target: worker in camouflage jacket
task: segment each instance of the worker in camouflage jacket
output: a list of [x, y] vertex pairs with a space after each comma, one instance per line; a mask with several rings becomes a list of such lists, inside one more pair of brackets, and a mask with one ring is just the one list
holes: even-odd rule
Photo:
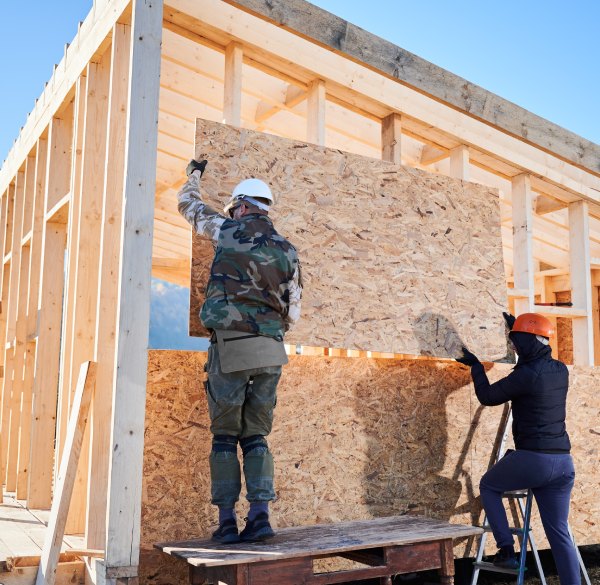
[[[212, 503], [219, 507], [219, 526], [212, 539], [222, 543], [265, 540], [275, 535], [269, 521], [269, 502], [275, 498], [273, 483], [274, 464], [266, 439], [272, 427], [277, 385], [287, 358], [283, 343], [284, 333], [299, 319], [302, 288], [300, 265], [295, 247], [276, 231], [267, 213], [274, 199], [268, 185], [258, 179], [246, 179], [236, 186], [222, 216], [202, 200], [199, 184], [207, 163], [192, 160], [187, 167], [188, 180], [178, 195], [178, 210], [198, 233], [211, 239], [216, 250], [200, 316], [202, 323], [212, 334], [205, 369], [207, 373], [206, 391], [213, 438], [210, 462]], [[237, 451], [238, 442], [242, 450], [244, 474], [250, 508], [245, 528], [238, 533], [235, 505], [241, 492], [241, 474]]]

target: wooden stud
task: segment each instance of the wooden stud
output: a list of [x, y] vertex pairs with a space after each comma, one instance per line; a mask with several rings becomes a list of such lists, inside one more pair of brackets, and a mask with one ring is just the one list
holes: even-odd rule
[[[72, 336], [74, 313], [72, 309], [75, 303], [77, 264], [78, 253], [77, 246], [79, 234], [79, 215], [80, 211], [82, 160], [85, 120], [86, 79], [83, 75], [78, 78], [75, 88], [75, 93], [73, 109], [73, 141], [70, 186], [70, 197], [68, 209], [67, 232], [67, 262], [66, 279], [64, 292], [65, 296], [61, 338], [61, 372], [59, 378], [56, 441], [56, 459], [59, 461], [65, 439], [71, 395], [71, 379]], [[46, 215], [48, 221], [53, 221], [54, 214], [48, 209]]]
[[109, 467], [110, 433], [106, 423], [112, 416], [112, 389], [115, 364], [115, 331], [117, 323], [119, 258], [121, 249], [122, 197], [124, 182], [125, 151], [127, 119], [127, 103], [129, 79], [129, 57], [131, 42], [131, 26], [123, 24], [115, 24], [112, 37], [111, 72], [106, 159], [104, 171], [104, 187], [101, 225], [103, 230], [100, 250], [101, 266], [98, 286], [99, 306], [95, 337], [97, 368], [97, 391], [95, 395], [91, 423], [91, 447], [88, 486], [88, 506], [86, 528], [86, 547], [104, 549], [106, 541], [106, 519]]
[[38, 174], [42, 174], [39, 194], [43, 199], [36, 204], [37, 212], [36, 228], [39, 240], [40, 267], [38, 299], [30, 301], [36, 305], [37, 339], [35, 362], [35, 377], [33, 383], [33, 396], [30, 465], [35, 474], [35, 481], [30, 481], [28, 502], [33, 507], [49, 509], [51, 501], [55, 452], [54, 448], [56, 427], [61, 331], [63, 307], [66, 230], [66, 223], [44, 222], [50, 198], [56, 191], [55, 182], [63, 183], [65, 177], [57, 176], [64, 164], [54, 164], [55, 158], [65, 156], [58, 149], [50, 147], [60, 132], [60, 124], [53, 118], [49, 128], [45, 160], [38, 161]]
[[311, 82], [308, 87], [307, 108], [307, 141], [321, 146], [325, 146], [325, 125], [326, 103], [326, 96], [325, 81], [318, 79]]
[[589, 224], [589, 217], [588, 202], [578, 201], [569, 205], [569, 244], [571, 287], [571, 299], [574, 308], [585, 311], [586, 317], [573, 320], [573, 359], [575, 365], [594, 365], [594, 341], [592, 311]]
[[[40, 283], [44, 221], [44, 199], [46, 180], [46, 175], [48, 144], [46, 140], [39, 140], [37, 145], [35, 179], [35, 191], [33, 205], [33, 227], [32, 225], [29, 289], [29, 296], [27, 306], [27, 343], [26, 347], [24, 393], [31, 394], [33, 403], [32, 408], [35, 404], [34, 387], [35, 361], [37, 349], [37, 339], [38, 305], [40, 290]], [[29, 445], [29, 467], [27, 493], [27, 505], [31, 508], [50, 508], [50, 501], [48, 497], [39, 499], [38, 476], [39, 468], [31, 465], [32, 459], [41, 446], [33, 441], [34, 435], [38, 440], [41, 436], [34, 430], [37, 422], [32, 409], [30, 438]]]
[[459, 146], [450, 150], [450, 176], [463, 180], [468, 181], [470, 180], [470, 165], [469, 150], [467, 146], [463, 145], [459, 145]]
[[600, 365], [600, 287], [596, 286], [592, 286], [592, 312], [593, 322], [594, 344], [594, 365]]
[[522, 174], [512, 179], [512, 207], [513, 229], [513, 259], [514, 281], [515, 288], [527, 291], [527, 298], [515, 298], [515, 311], [517, 315], [533, 310], [534, 298], [534, 279], [532, 232], [533, 228], [533, 203], [530, 179], [528, 175]]
[[394, 112], [382, 120], [381, 125], [382, 155], [382, 159], [398, 165], [402, 165], [401, 156], [401, 115]]
[[116, 365], [113, 386], [113, 414], [111, 424], [110, 472], [107, 522], [106, 567], [135, 567], [139, 562], [144, 430], [151, 273], [158, 111], [159, 81], [156, 71], [160, 68], [162, 24], [162, 3], [150, 3], [143, 0], [132, 0], [132, 21], [133, 25], [130, 70], [128, 117], [124, 192], [121, 200], [123, 204], [121, 263], [118, 277], [120, 294], [116, 335]]
[[[10, 372], [7, 372], [5, 361], [5, 351], [0, 351], [3, 360], [2, 367], [2, 388], [0, 406], [0, 480], [6, 476], [6, 462], [8, 446], [8, 436], [10, 413], [10, 396], [7, 385], [4, 382]], [[8, 294], [10, 279], [10, 264], [4, 264], [2, 278], [3, 283], [2, 304], [3, 308], [7, 306]], [[0, 315], [0, 340], [6, 346], [6, 328], [7, 324], [6, 313], [4, 310]]]
[[241, 114], [242, 80], [243, 54], [242, 44], [233, 42], [226, 46], [225, 55], [224, 91], [223, 122], [235, 126], [241, 126]]
[[[77, 370], [83, 362], [95, 360], [95, 339], [98, 302], [99, 254], [102, 226], [102, 199], [104, 188], [104, 163], [106, 155], [106, 134], [110, 72], [110, 52], [106, 52], [99, 63], [90, 63], [87, 68], [85, 114], [80, 192], [79, 216], [75, 218], [79, 225], [76, 245], [77, 255], [74, 284], [72, 331], [66, 331], [64, 336], [71, 337], [71, 372], [63, 371], [64, 378], [72, 381], [62, 389], [69, 388], [69, 405], [72, 401]], [[87, 503], [87, 487], [89, 456], [89, 430], [88, 426], [69, 509], [69, 515], [65, 530], [67, 534], [78, 534], [84, 532]]]
[[36, 580], [36, 585], [54, 585], [58, 560], [66, 525], [68, 510], [75, 479], [78, 460], [80, 456], [85, 428], [95, 386], [96, 363], [86, 362], [81, 367], [68, 426], [67, 437], [61, 460], [49, 521]]
[[20, 420], [21, 382], [21, 374], [23, 365], [16, 347], [16, 339], [19, 292], [19, 282], [21, 258], [21, 247], [25, 185], [25, 172], [19, 172], [16, 178], [15, 187], [14, 224], [12, 230], [10, 280], [7, 313], [7, 330], [5, 356], [4, 398], [9, 400], [10, 410], [6, 428], [8, 443], [6, 454], [6, 466], [5, 485], [7, 491], [16, 491], [18, 451], [18, 440]]

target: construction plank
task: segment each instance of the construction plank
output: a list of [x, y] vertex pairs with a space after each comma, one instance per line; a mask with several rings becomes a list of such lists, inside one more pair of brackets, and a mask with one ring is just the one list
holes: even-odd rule
[[129, 56], [131, 44], [131, 25], [117, 23], [113, 30], [111, 52], [111, 71], [105, 167], [104, 172], [104, 189], [102, 197], [102, 229], [100, 251], [100, 275], [98, 285], [98, 314], [95, 337], [95, 351], [97, 363], [97, 388], [92, 411], [91, 434], [90, 473], [88, 483], [88, 508], [86, 530], [86, 547], [104, 549], [106, 540], [106, 524], [110, 439], [110, 428], [106, 423], [112, 416], [112, 391], [115, 362], [115, 329], [117, 325], [119, 257], [121, 246], [121, 226], [123, 214], [122, 196], [125, 176], [125, 145], [127, 137], [127, 101], [129, 82]]
[[388, 161], [397, 165], [401, 165], [401, 114], [394, 112], [385, 117], [381, 123], [382, 160]]
[[482, 528], [452, 524], [438, 520], [412, 516], [403, 516], [308, 526], [283, 528], [279, 530], [276, 539], [267, 543], [245, 543], [224, 548], [206, 540], [193, 540], [176, 542], [160, 543], [154, 545], [167, 554], [183, 559], [192, 566], [221, 566], [242, 564], [283, 559], [332, 554], [348, 551], [457, 538], [483, 533]]
[[112, 407], [110, 459], [110, 477], [108, 491], [107, 536], [105, 568], [138, 567], [139, 557], [145, 406], [151, 282], [152, 247], [159, 89], [159, 78], [162, 26], [162, 3], [150, 3], [143, 0], [132, 0], [132, 41], [130, 55], [130, 73], [127, 110], [127, 138], [125, 152], [125, 177], [122, 195], [123, 209], [120, 262], [118, 274], [120, 295], [116, 330], [116, 349], [115, 372], [112, 385], [113, 402]]
[[19, 172], [16, 177], [15, 190], [15, 202], [13, 220], [14, 224], [12, 230], [10, 284], [7, 311], [7, 320], [5, 358], [4, 396], [10, 400], [10, 407], [8, 425], [6, 429], [8, 441], [6, 456], [6, 467], [5, 484], [7, 491], [16, 491], [19, 439], [19, 435], [22, 368], [21, 353], [16, 347], [15, 341], [17, 332], [17, 327], [19, 292], [19, 279], [21, 272], [21, 260], [22, 250], [21, 246], [25, 192], [25, 172]]
[[34, 399], [32, 411], [33, 423], [31, 431], [31, 444], [37, 448], [31, 452], [30, 466], [36, 470], [35, 496], [31, 494], [39, 508], [46, 508], [50, 506], [52, 490], [55, 453], [54, 447], [57, 411], [61, 325], [63, 304], [66, 233], [66, 226], [62, 224], [46, 223], [44, 229], [42, 270], [40, 278], [41, 282], [39, 293], [39, 326], [33, 392]]
[[67, 427], [71, 396], [72, 356], [74, 309], [75, 303], [79, 237], [81, 196], [82, 158], [84, 141], [86, 92], [87, 82], [86, 77], [82, 75], [76, 81], [73, 111], [73, 141], [70, 184], [70, 191], [71, 195], [68, 208], [67, 231], [67, 253], [66, 278], [64, 286], [65, 300], [63, 304], [64, 308], [62, 327], [63, 333], [61, 337], [62, 370], [64, 374], [59, 377], [56, 446], [57, 460], [61, 454]]
[[[538, 144], [542, 149], [556, 152], [562, 157], [591, 169], [596, 173], [600, 173], [600, 147], [506, 100], [351, 23], [304, 0], [291, 0], [283, 4], [273, 3], [268, 0], [226, 0], [230, 4], [277, 25], [269, 28], [281, 31], [291, 31], [300, 42], [300, 36], [309, 39], [316, 45], [328, 47], [332, 59], [342, 53], [393, 80], [413, 87], [452, 107], [531, 143]], [[251, 32], [266, 34], [255, 25]], [[299, 51], [297, 43], [288, 41], [288, 45]], [[238, 17], [240, 27], [246, 23]], [[269, 43], [274, 39], [268, 34]]]
[[[329, 149], [201, 120], [197, 121], [196, 158], [211, 157], [201, 187], [204, 195], [214, 208], [222, 207], [222, 193], [230, 192], [238, 181], [251, 175], [266, 179], [277, 197], [272, 214], [277, 229], [292, 241], [299, 251], [305, 282], [302, 319], [286, 338], [286, 342], [303, 345], [446, 357], [456, 356], [462, 342], [477, 349], [486, 360], [504, 355], [503, 326], [500, 314], [507, 306], [499, 222], [498, 198], [495, 191], [482, 186]], [[213, 251], [211, 244], [196, 236], [193, 245], [190, 332], [195, 335], [203, 334], [198, 315]]]
[[78, 459], [80, 455], [87, 418], [95, 387], [96, 364], [92, 361], [82, 364], [72, 407], [64, 450], [60, 465], [51, 511], [43, 547], [39, 569], [36, 580], [36, 585], [54, 585], [56, 580], [56, 570], [67, 519], [68, 510], [76, 475]]
[[[102, 229], [102, 201], [104, 189], [106, 151], [107, 147], [107, 123], [110, 75], [110, 51], [106, 51], [97, 63], [90, 63], [87, 68], [86, 85], [85, 115], [81, 171], [79, 215], [73, 219], [79, 224], [77, 241], [73, 243], [78, 251], [75, 272], [73, 306], [68, 308], [73, 311], [72, 330], [64, 333], [72, 338], [71, 345], [70, 372], [64, 370], [63, 374], [70, 383], [64, 390], [68, 391], [70, 405], [74, 394], [74, 383], [81, 363], [95, 359], [95, 340], [98, 306], [98, 286], [101, 237]], [[84, 447], [80, 458], [69, 511], [69, 516], [65, 530], [69, 534], [80, 534], [85, 530], [87, 501], [87, 486], [89, 471], [89, 426], [84, 441]]]
[[533, 197], [529, 175], [521, 174], [514, 178], [512, 182], [513, 264], [514, 284], [516, 288], [527, 292], [527, 297], [515, 299], [515, 311], [517, 315], [523, 313], [533, 311], [534, 292], [533, 243]]
[[[33, 400], [35, 373], [35, 362], [37, 347], [38, 307], [42, 267], [43, 240], [46, 169], [47, 161], [47, 140], [39, 140], [37, 144], [36, 159], [36, 176], [33, 206], [33, 217], [30, 262], [30, 271], [29, 292], [27, 314], [27, 337], [25, 371], [24, 392], [31, 394]], [[48, 491], [40, 498], [40, 489], [44, 489], [44, 482], [38, 474], [39, 469], [36, 465], [32, 466], [31, 462], [42, 447], [39, 443], [33, 443], [33, 436], [38, 441], [43, 438], [33, 428], [39, 423], [35, 417], [31, 415], [31, 425], [29, 451], [29, 466], [27, 495], [28, 505], [34, 508], [50, 507], [50, 495]]]
[[569, 205], [569, 245], [571, 288], [571, 299], [574, 308], [584, 311], [584, 317], [573, 320], [573, 364], [578, 365], [594, 365], [594, 336], [592, 312], [592, 298], [589, 229], [589, 206], [587, 202], [577, 201]]
[[224, 86], [223, 111], [223, 119], [228, 123], [237, 126], [241, 125], [242, 91], [242, 77], [243, 55], [242, 45], [238, 43], [232, 42], [226, 47], [225, 56]]
[[318, 79], [310, 83], [308, 88], [307, 105], [307, 142], [323, 146], [325, 145], [325, 137], [326, 123], [325, 119], [326, 105], [326, 94], [325, 81]]

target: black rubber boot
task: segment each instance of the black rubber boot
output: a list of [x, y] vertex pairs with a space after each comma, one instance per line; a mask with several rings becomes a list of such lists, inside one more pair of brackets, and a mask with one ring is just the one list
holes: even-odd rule
[[219, 525], [218, 529], [212, 534], [212, 540], [224, 544], [230, 544], [239, 542], [240, 540], [236, 521], [233, 519], [227, 519]]
[[253, 521], [248, 520], [245, 527], [240, 534], [240, 540], [246, 542], [254, 542], [267, 540], [275, 536], [275, 533], [270, 524], [268, 515], [264, 513], [260, 513]]
[[519, 562], [514, 551], [514, 546], [505, 546], [500, 548], [494, 557], [493, 562], [494, 566], [502, 568], [511, 569], [519, 569]]

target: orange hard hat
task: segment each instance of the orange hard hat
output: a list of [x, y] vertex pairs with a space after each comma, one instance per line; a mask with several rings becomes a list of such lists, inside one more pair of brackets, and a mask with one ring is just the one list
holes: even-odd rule
[[548, 338], [552, 336], [555, 332], [554, 327], [550, 320], [540, 314], [534, 313], [523, 313], [517, 317], [511, 330], [511, 332], [524, 332], [542, 336]]

